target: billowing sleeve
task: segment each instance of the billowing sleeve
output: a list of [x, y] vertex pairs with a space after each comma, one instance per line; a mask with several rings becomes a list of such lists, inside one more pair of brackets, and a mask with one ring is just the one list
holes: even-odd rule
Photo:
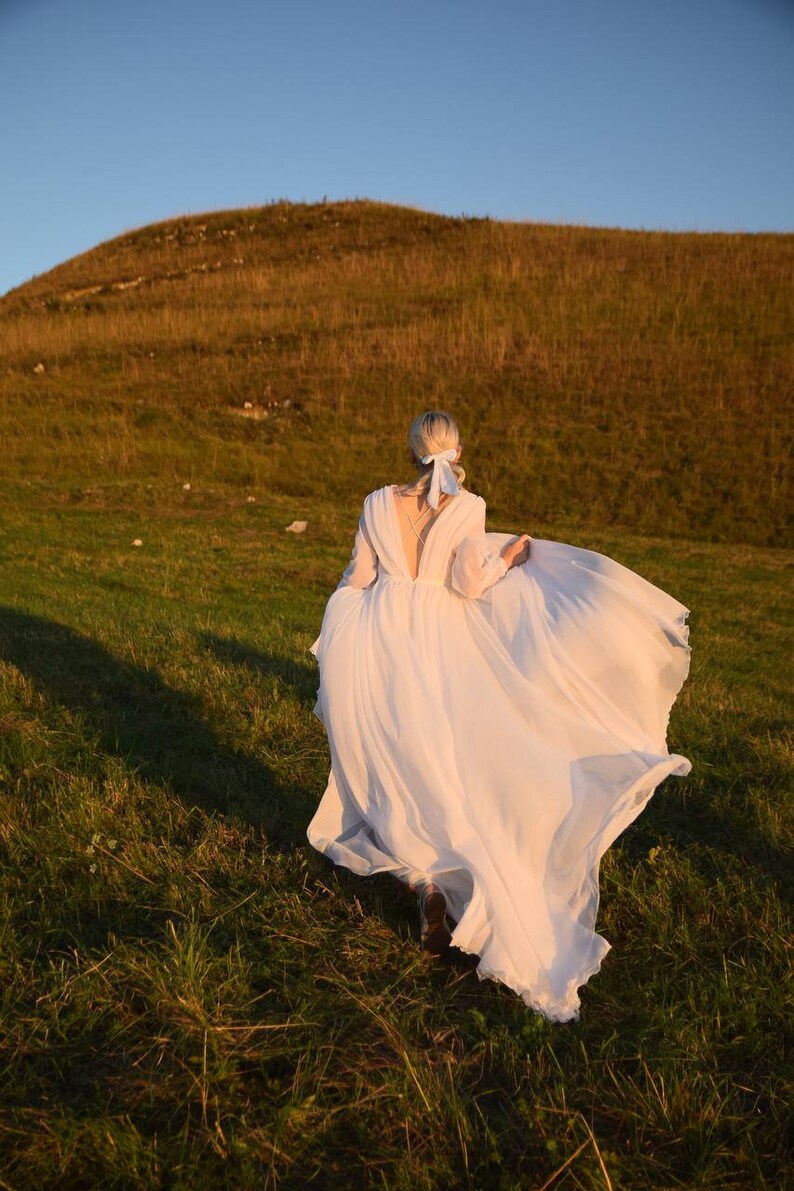
[[454, 589], [467, 598], [479, 598], [490, 587], [504, 577], [509, 568], [507, 563], [493, 543], [485, 534], [485, 504], [483, 500], [481, 511], [481, 520], [475, 531], [460, 542], [453, 561], [451, 576], [451, 582]]
[[364, 513], [362, 509], [355, 538], [352, 556], [336, 589], [350, 586], [357, 589], [363, 589], [371, 585], [376, 580], [378, 572], [378, 557], [366, 526]]
[[479, 598], [491, 586], [504, 577], [508, 570], [508, 564], [489, 542], [484, 534], [479, 537], [470, 536], [464, 539], [459, 546], [453, 562], [451, 578], [452, 586], [461, 594], [469, 598]]

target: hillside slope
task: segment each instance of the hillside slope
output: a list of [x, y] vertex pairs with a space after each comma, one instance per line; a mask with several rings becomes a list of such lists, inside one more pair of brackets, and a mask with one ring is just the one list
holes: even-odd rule
[[451, 218], [366, 201], [307, 206], [286, 204], [175, 219], [122, 235], [32, 280], [0, 300], [0, 431], [4, 445], [4, 481], [34, 501], [112, 504], [139, 488], [168, 504], [179, 480], [210, 489], [220, 501], [262, 488], [354, 508], [368, 489], [406, 473], [404, 438], [409, 419], [427, 406], [449, 407], [461, 423], [471, 487], [486, 496], [494, 523], [548, 535], [616, 525], [653, 535], [785, 545], [785, 472], [794, 318], [785, 283], [794, 268], [794, 236], [648, 233]]
[[[783, 542], [784, 381], [791, 320], [782, 289], [794, 237], [672, 236], [453, 220], [371, 203], [234, 212], [172, 221], [117, 238], [0, 300], [0, 1070], [0, 1187], [337, 1191], [356, 1185], [407, 1191], [516, 1188], [745, 1191], [785, 1186], [793, 1162], [789, 1140], [791, 870], [790, 561]], [[309, 649], [348, 555], [363, 493], [410, 472], [403, 439], [409, 417], [430, 402], [454, 408], [462, 424], [470, 486], [489, 498], [492, 525], [575, 541], [617, 558], [691, 607], [692, 668], [669, 721], [669, 747], [692, 760], [692, 774], [666, 783], [602, 861], [598, 929], [614, 948], [584, 991], [581, 1021], [558, 1027], [539, 1018], [503, 984], [478, 980], [464, 955], [440, 966], [421, 953], [415, 898], [385, 874], [365, 881], [314, 852], [305, 834], [328, 778], [329, 748], [314, 709], [319, 671]], [[528, 796], [538, 797], [538, 773], [526, 772]], [[309, 521], [305, 533], [284, 532], [295, 518]]]

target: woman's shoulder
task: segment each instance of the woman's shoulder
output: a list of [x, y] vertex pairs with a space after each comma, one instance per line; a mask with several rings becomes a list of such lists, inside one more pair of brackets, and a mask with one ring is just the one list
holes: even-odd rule
[[364, 497], [361, 508], [362, 516], [369, 510], [371, 511], [377, 507], [390, 496], [393, 485], [385, 485], [371, 491]]
[[468, 497], [473, 506], [475, 502], [476, 502], [483, 506], [486, 506], [486, 500], [481, 496], [468, 490], [463, 490], [464, 494]]
[[380, 487], [369, 492], [364, 498], [363, 504], [366, 506], [376, 500], [390, 494], [391, 490], [395, 487], [391, 483]]

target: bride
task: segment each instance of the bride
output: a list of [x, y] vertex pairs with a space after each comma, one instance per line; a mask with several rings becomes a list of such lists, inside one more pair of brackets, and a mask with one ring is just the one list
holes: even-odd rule
[[626, 567], [600, 554], [562, 543], [485, 531], [485, 501], [465, 488], [458, 428], [449, 414], [430, 410], [409, 427], [409, 448], [418, 475], [412, 484], [379, 487], [364, 500], [351, 560], [325, 609], [320, 635], [311, 648], [319, 663], [320, 682], [315, 712], [325, 725], [332, 762], [326, 790], [307, 831], [312, 846], [361, 876], [388, 871], [419, 891], [425, 949], [438, 954], [451, 945], [478, 956], [478, 976], [498, 979], [516, 991], [528, 1005], [555, 1022], [579, 1018], [579, 988], [598, 970], [610, 944], [595, 932], [599, 861], [610, 844], [634, 820], [665, 776], [689, 774], [691, 762], [666, 748], [669, 712], [689, 670], [687, 608]]

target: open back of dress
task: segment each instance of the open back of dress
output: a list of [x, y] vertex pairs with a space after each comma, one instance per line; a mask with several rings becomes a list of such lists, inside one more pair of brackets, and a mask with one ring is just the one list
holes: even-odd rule
[[406, 558], [406, 563], [409, 575], [412, 579], [416, 578], [422, 553], [427, 537], [436, 519], [442, 515], [448, 500], [435, 511], [428, 503], [422, 511], [412, 505], [394, 484], [392, 490], [402, 547]]
[[328, 785], [307, 833], [314, 847], [361, 875], [387, 871], [410, 882], [433, 880], [443, 889], [456, 924], [452, 944], [479, 956], [478, 975], [501, 979], [544, 1015], [560, 1021], [579, 1016], [578, 988], [597, 970], [610, 945], [595, 932], [599, 860], [610, 843], [634, 819], [665, 776], [690, 772], [689, 760], [666, 749], [669, 711], [689, 669], [687, 608], [639, 576], [602, 555], [557, 542], [533, 540], [529, 562], [508, 572], [498, 552], [510, 535], [486, 534], [483, 499], [463, 490], [434, 518], [414, 577], [404, 553], [391, 485], [370, 494], [364, 503], [351, 564], [328, 602], [320, 635], [312, 647], [321, 668], [316, 712], [326, 727], [331, 757]]

